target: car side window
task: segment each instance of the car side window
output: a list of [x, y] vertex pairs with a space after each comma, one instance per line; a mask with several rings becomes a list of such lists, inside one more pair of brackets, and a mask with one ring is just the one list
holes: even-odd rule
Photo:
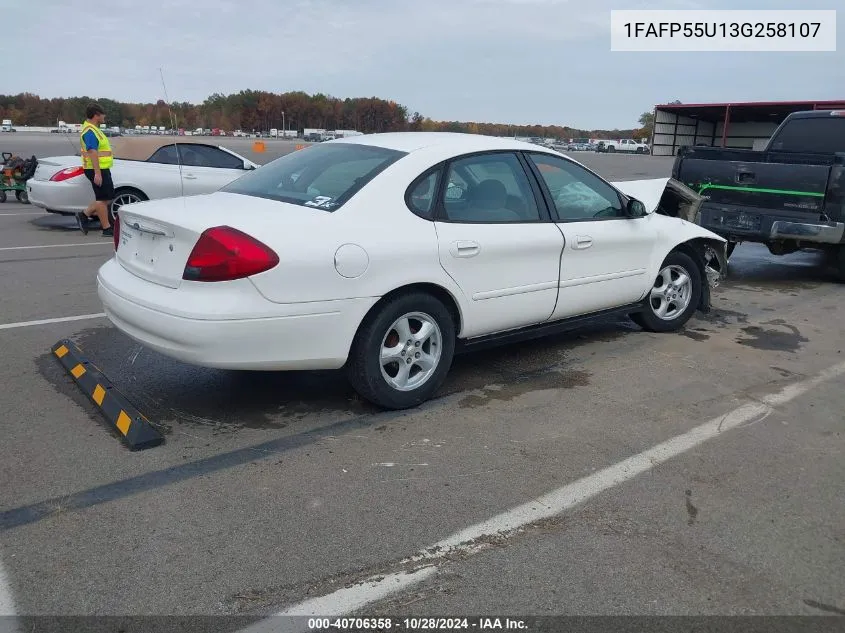
[[196, 145], [193, 149], [198, 153], [199, 158], [202, 162], [197, 166], [228, 169], [239, 169], [243, 168], [243, 161], [225, 151], [215, 147]]
[[149, 158], [147, 162], [163, 164], [174, 165], [178, 163], [177, 157], [176, 146], [174, 145], [167, 145], [160, 148]]
[[531, 153], [529, 158], [537, 168], [550, 193], [559, 217], [561, 221], [576, 221], [619, 218], [626, 218], [620, 197], [616, 190], [597, 176], [579, 165], [565, 159], [550, 155]]
[[542, 218], [528, 177], [516, 154], [495, 152], [470, 156], [453, 161], [449, 164], [446, 187], [442, 203], [446, 221], [474, 223], [513, 223], [536, 222]]
[[433, 219], [435, 203], [438, 183], [441, 170], [435, 170], [413, 184], [408, 192], [407, 198], [407, 202], [411, 210], [417, 215], [425, 219]]

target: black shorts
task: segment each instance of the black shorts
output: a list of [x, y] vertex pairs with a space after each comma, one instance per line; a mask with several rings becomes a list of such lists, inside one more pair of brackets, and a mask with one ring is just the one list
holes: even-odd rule
[[86, 169], [85, 174], [89, 181], [90, 181], [95, 194], [95, 199], [98, 201], [110, 201], [114, 199], [114, 186], [111, 174], [110, 169], [101, 169], [102, 183], [99, 187], [94, 182], [94, 177], [95, 171], [92, 169]]

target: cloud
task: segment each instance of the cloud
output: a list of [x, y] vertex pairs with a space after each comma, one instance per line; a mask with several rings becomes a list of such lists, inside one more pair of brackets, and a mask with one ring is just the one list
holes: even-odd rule
[[[214, 0], [172, 0], [165, 6], [139, 5], [136, 0], [111, 0], [92, 13], [87, 1], [37, 0], [37, 13], [31, 13], [21, 2], [4, 9], [4, 21], [31, 25], [26, 29], [6, 29], [4, 50], [23, 52], [0, 57], [5, 92], [31, 91], [46, 96], [90, 95], [151, 102], [164, 96], [158, 69], [162, 66], [171, 100], [199, 102], [213, 92], [236, 92], [244, 89], [319, 92], [340, 96], [379, 96], [396, 100], [430, 117], [442, 119], [573, 125], [583, 127], [628, 127], [656, 103], [676, 98], [687, 101], [845, 98], [845, 57], [842, 52], [821, 54], [617, 53], [610, 52], [610, 9], [653, 9], [653, 0], [427, 0], [419, 3], [402, 0]], [[664, 0], [661, 9], [795, 8], [790, 0]], [[813, 8], [837, 8], [842, 0], [819, 0]]]

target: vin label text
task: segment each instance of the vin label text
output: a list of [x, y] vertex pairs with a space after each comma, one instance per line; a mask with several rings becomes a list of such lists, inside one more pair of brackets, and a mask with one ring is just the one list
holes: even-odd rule
[[836, 52], [836, 10], [612, 10], [611, 15], [611, 50], [634, 52], [747, 52]]

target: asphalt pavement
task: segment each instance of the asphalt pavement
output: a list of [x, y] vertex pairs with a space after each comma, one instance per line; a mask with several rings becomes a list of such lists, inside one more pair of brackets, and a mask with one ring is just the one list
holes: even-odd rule
[[[739, 245], [731, 260], [730, 280], [714, 291], [714, 311], [696, 316], [680, 334], [647, 334], [627, 320], [609, 320], [566, 334], [459, 357], [439, 397], [414, 411], [384, 413], [359, 400], [338, 372], [230, 372], [189, 367], [142, 348], [108, 325], [96, 295], [95, 270], [112, 255], [111, 239], [79, 233], [72, 221], [15, 203], [0, 204], [0, 381], [0, 611], [28, 615], [268, 615], [318, 599], [318, 605], [353, 605], [365, 614], [676, 615], [714, 614], [795, 615], [843, 614], [845, 436], [842, 428], [845, 322], [838, 318], [845, 292], [813, 253], [776, 257], [757, 245]], [[53, 357], [49, 347], [69, 337], [166, 436], [165, 444], [142, 452], [127, 451]], [[667, 176], [671, 162], [654, 156], [575, 155], [611, 180]], [[49, 137], [13, 151], [42, 157], [56, 153]], [[220, 141], [249, 157], [250, 140], [226, 139]], [[428, 565], [420, 573], [408, 556], [428, 551]], [[264, 158], [293, 149], [279, 142]]]

